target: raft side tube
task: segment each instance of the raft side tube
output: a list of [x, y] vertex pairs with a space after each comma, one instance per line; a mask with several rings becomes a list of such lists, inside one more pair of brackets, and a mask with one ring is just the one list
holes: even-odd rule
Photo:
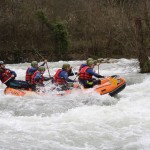
[[120, 92], [126, 87], [126, 83], [122, 85], [116, 89], [111, 92], [109, 92], [109, 95], [113, 97], [114, 96]]

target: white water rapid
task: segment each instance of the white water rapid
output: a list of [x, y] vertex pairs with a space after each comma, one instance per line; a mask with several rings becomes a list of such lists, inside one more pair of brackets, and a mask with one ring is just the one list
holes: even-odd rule
[[[100, 69], [100, 74], [106, 76], [115, 75], [119, 75], [125, 78], [127, 82], [126, 88], [115, 97], [111, 97], [108, 95], [101, 96], [95, 93], [83, 95], [80, 93], [76, 93], [64, 96], [55, 96], [50, 94], [47, 96], [39, 96], [35, 95], [31, 97], [18, 97], [10, 95], [4, 95], [5, 85], [0, 84], [0, 150], [149, 150], [150, 148], [150, 74], [141, 74], [139, 73], [138, 61], [134, 59], [121, 59], [117, 60], [113, 60], [113, 63], [101, 64]], [[25, 71], [30, 64], [28, 63], [21, 64], [16, 64], [6, 65], [6, 67], [15, 71], [18, 75], [16, 79], [20, 79], [24, 80]], [[49, 62], [50, 72], [53, 75], [57, 69], [61, 67], [64, 62], [60, 61], [58, 62]], [[80, 64], [85, 61], [68, 61], [74, 68], [74, 70], [78, 70]], [[44, 76], [48, 76], [48, 72], [46, 71]], [[97, 71], [96, 66], [95, 69]]]

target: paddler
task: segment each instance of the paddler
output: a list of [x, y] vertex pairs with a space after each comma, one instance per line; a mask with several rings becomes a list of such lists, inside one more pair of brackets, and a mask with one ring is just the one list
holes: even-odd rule
[[31, 82], [32, 90], [35, 91], [39, 88], [42, 87], [44, 87], [45, 86], [44, 81], [47, 81], [51, 79], [50, 77], [44, 77], [43, 75], [45, 71], [45, 67], [43, 66], [39, 66], [37, 71], [35, 71], [31, 78]]
[[87, 65], [82, 68], [81, 69], [79, 73], [79, 81], [84, 87], [85, 88], [91, 88], [95, 85], [99, 85], [100, 84], [100, 80], [98, 79], [92, 78], [93, 76], [97, 78], [104, 78], [104, 76], [98, 74], [93, 71], [94, 66], [97, 64], [97, 61], [91, 60], [92, 61], [88, 61], [87, 64]]
[[[61, 90], [67, 90], [73, 87], [74, 84], [72, 83], [76, 82], [76, 81], [69, 78], [69, 76], [75, 75], [72, 73], [72, 66], [71, 68], [70, 64], [66, 63], [62, 65], [62, 69], [58, 69], [56, 72], [56, 73], [53, 78], [54, 78], [54, 82], [56, 86], [57, 85], [60, 89]], [[76, 72], [75, 74], [77, 74]]]
[[16, 72], [9, 69], [5, 68], [5, 63], [2, 61], [0, 61], [0, 78], [1, 82], [7, 86], [8, 87], [16, 88], [23, 89], [21, 88], [25, 89], [29, 89], [30, 87], [29, 83], [25, 81], [19, 80], [15, 80], [15, 79], [17, 75], [18, 74], [14, 73]]
[[86, 61], [86, 63], [81, 64], [79, 68], [79, 73], [80, 71], [83, 67], [87, 66], [89, 65], [87, 65], [89, 61], [93, 61], [95, 59], [92, 58], [88, 58]]
[[[39, 66], [38, 67], [38, 62], [36, 61], [32, 61], [31, 64], [30, 68], [29, 66], [28, 69], [26, 70], [26, 74], [25, 79], [30, 85], [31, 83], [31, 78], [33, 74], [37, 71]], [[47, 64], [47, 60], [44, 60], [44, 64], [43, 62], [40, 66], [44, 66], [45, 64], [46, 62]]]

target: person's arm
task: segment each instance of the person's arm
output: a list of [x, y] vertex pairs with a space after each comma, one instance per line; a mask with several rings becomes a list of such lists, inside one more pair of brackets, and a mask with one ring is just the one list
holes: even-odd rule
[[73, 72], [72, 69], [68, 72], [68, 76], [73, 76], [79, 74], [77, 72]]
[[43, 60], [45, 61], [39, 66], [44, 66], [45, 64], [46, 62], [47, 64], [47, 60]]
[[40, 66], [44, 66], [45, 64], [45, 62], [40, 65]]
[[68, 73], [64, 71], [63, 70], [60, 74], [60, 77], [63, 78], [68, 82], [75, 82], [75, 81], [68, 78]]
[[69, 82], [75, 82], [75, 81], [68, 78], [66, 78], [66, 81]]
[[35, 81], [38, 82], [39, 82], [40, 78], [41, 80], [41, 75], [39, 71], [34, 78]]
[[75, 74], [72, 72], [72, 68], [68, 73], [68, 76], [73, 76]]
[[89, 68], [91, 69], [87, 69], [87, 73], [88, 73], [98, 78], [104, 78], [104, 76], [98, 74], [93, 71], [93, 69]]
[[39, 80], [42, 79], [42, 76], [39, 71], [34, 78], [36, 85], [40, 86], [44, 86], [44, 84], [43, 83], [39, 83]]
[[28, 69], [28, 74], [33, 74], [36, 70], [37, 72], [37, 68], [34, 68], [32, 67]]
[[53, 79], [53, 77], [44, 77], [44, 81], [48, 81]]
[[14, 75], [15, 78], [17, 76], [16, 72], [9, 69], [6, 70], [9, 70], [12, 75]]

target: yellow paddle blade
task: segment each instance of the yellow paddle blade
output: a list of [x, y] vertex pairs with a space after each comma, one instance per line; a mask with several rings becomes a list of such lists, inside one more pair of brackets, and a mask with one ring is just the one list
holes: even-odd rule
[[114, 78], [110, 78], [110, 82], [111, 84], [116, 86], [118, 82], [118, 80]]

